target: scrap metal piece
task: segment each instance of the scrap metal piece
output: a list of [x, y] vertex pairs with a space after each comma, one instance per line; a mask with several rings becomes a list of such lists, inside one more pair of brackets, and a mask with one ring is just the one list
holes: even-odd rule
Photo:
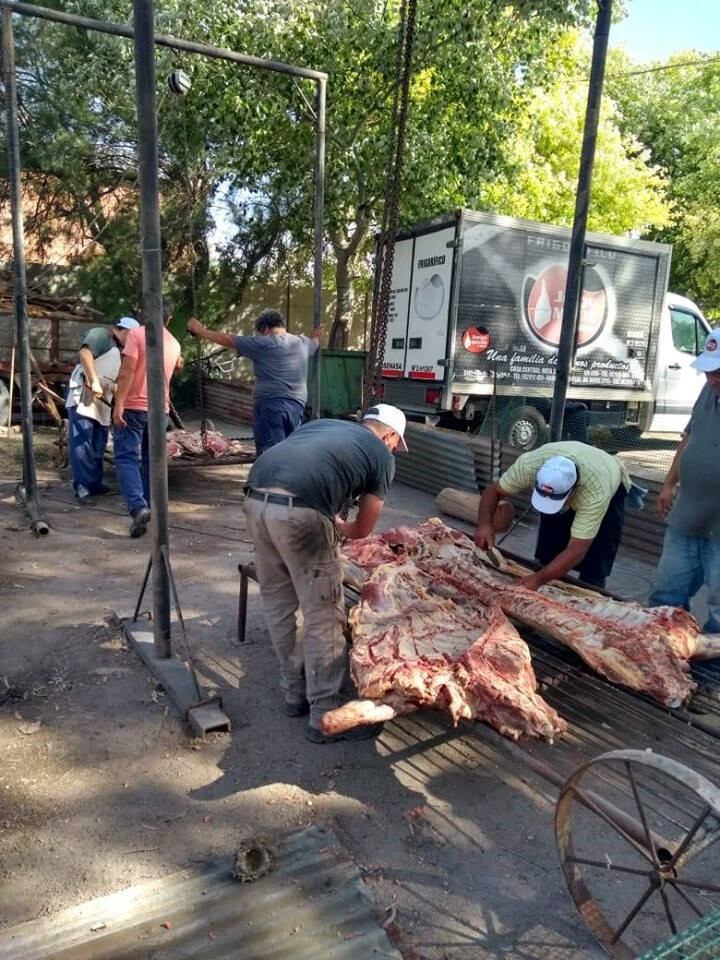
[[277, 857], [277, 850], [267, 837], [257, 837], [243, 840], [239, 846], [235, 856], [232, 874], [235, 879], [244, 883], [253, 882], [266, 875], [274, 868]]

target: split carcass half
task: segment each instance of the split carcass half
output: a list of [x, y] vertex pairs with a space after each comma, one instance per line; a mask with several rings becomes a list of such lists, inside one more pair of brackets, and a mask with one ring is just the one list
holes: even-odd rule
[[353, 726], [383, 720], [424, 706], [448, 711], [456, 724], [460, 718], [481, 718], [512, 739], [527, 736], [552, 740], [566, 730], [566, 724], [536, 692], [537, 685], [527, 646], [496, 603], [442, 588], [421, 564], [407, 557], [377, 566], [363, 585], [361, 601], [350, 614], [353, 642], [350, 658], [352, 677], [363, 699], [325, 714], [321, 723], [325, 734], [337, 734]]
[[608, 679], [650, 696], [666, 706], [676, 706], [688, 699], [695, 687], [690, 675], [687, 659], [694, 657], [718, 656], [718, 643], [702, 635], [695, 620], [685, 611], [670, 607], [644, 608], [637, 603], [612, 600], [592, 591], [555, 581], [536, 592], [526, 590], [517, 583], [517, 578], [531, 571], [508, 560], [497, 570], [464, 534], [448, 527], [436, 518], [413, 528], [397, 528], [345, 547], [355, 578], [360, 568], [372, 568], [372, 556], [380, 548], [411, 556], [451, 592], [474, 596], [481, 601], [493, 600], [515, 621], [572, 648], [592, 669]]

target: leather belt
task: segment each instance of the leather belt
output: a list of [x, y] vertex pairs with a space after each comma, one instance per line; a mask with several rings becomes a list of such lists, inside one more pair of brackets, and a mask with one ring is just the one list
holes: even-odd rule
[[266, 503], [285, 506], [305, 508], [313, 508], [299, 497], [292, 495], [285, 495], [281, 494], [264, 492], [248, 488], [245, 495], [249, 498], [260, 500]]

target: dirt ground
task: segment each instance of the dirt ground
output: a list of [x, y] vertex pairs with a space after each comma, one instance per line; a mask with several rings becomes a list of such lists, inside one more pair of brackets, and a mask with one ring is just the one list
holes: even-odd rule
[[[193, 653], [204, 684], [220, 691], [233, 732], [194, 742], [111, 618], [132, 614], [150, 543], [127, 538], [128, 521], [119, 495], [105, 496], [91, 506], [77, 506], [65, 477], [49, 464], [47, 436], [38, 453], [43, 509], [53, 531], [35, 540], [14, 500], [17, 442], [0, 439], [0, 823], [0, 925], [10, 925], [52, 913], [64, 907], [230, 853], [241, 837], [317, 822], [329, 826], [361, 866], [379, 911], [394, 909], [404, 955], [415, 960], [545, 960], [601, 957], [568, 896], [557, 862], [552, 827], [556, 790], [484, 742], [481, 725], [454, 732], [440, 715], [424, 712], [388, 725], [376, 742], [313, 746], [304, 741], [304, 720], [289, 720], [280, 711], [275, 664], [263, 623], [257, 589], [251, 588], [247, 644], [236, 644], [237, 563], [252, 557], [240, 502], [245, 467], [173, 470], [170, 475], [172, 560]], [[432, 498], [396, 485], [383, 516], [384, 526], [416, 520], [433, 513]]]

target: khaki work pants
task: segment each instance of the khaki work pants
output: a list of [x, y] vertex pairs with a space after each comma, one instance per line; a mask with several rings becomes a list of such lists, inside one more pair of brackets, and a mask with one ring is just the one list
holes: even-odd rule
[[333, 522], [314, 509], [266, 503], [259, 499], [247, 498], [244, 506], [249, 530], [255, 547], [255, 560], [266, 623], [280, 666], [280, 682], [287, 702], [302, 702], [306, 697], [310, 705], [310, 725], [318, 727], [323, 714], [339, 704], [339, 692], [347, 673], [347, 652], [344, 634], [345, 613], [342, 586], [342, 568], [337, 531]]

